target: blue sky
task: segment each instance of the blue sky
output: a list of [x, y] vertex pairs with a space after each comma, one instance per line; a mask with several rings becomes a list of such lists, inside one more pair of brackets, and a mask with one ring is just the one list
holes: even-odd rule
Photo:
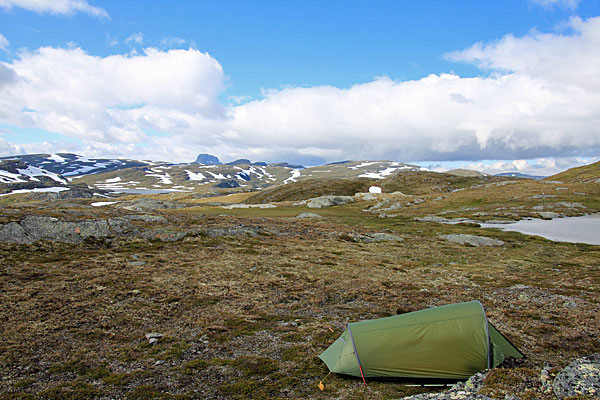
[[[594, 0], [452, 1], [170, 1], [0, 0], [0, 153], [72, 151], [92, 156], [124, 156], [177, 161], [192, 160], [195, 153], [208, 152], [227, 160], [239, 157], [264, 160], [314, 163], [356, 158], [389, 159], [443, 166], [444, 162], [490, 165], [501, 159], [510, 170], [515, 159], [540, 160], [515, 165], [549, 165], [548, 159], [559, 159], [573, 165], [597, 160], [600, 133], [591, 122], [598, 121], [598, 87], [586, 83], [600, 68], [591, 52], [600, 52], [597, 30], [600, 5]], [[547, 65], [563, 58], [572, 58], [573, 66], [558, 62], [554, 71]], [[574, 94], [584, 88], [586, 104], [577, 104]], [[586, 72], [565, 73], [586, 62]], [[561, 104], [572, 113], [552, 111]], [[453, 109], [458, 102], [471, 109]], [[569, 94], [562, 89], [567, 83], [573, 87]], [[437, 102], [437, 98], [452, 99], [451, 103]]]

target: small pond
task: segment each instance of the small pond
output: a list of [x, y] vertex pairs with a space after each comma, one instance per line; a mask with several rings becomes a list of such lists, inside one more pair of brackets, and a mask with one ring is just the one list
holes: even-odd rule
[[537, 235], [554, 241], [600, 245], [600, 214], [585, 215], [587, 216], [575, 217], [557, 218], [552, 220], [532, 219], [527, 219], [507, 224], [500, 224], [480, 223], [482, 228], [495, 228], [510, 231], [515, 231], [529, 235]]

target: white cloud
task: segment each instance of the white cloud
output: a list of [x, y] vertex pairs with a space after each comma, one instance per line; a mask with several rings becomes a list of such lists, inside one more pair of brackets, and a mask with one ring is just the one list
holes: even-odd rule
[[0, 35], [0, 50], [5, 50], [8, 48], [9, 44], [8, 38], [7, 40], [6, 37], [1, 34]]
[[539, 5], [545, 8], [560, 7], [575, 10], [579, 4], [580, 0], [529, 0], [534, 4]]
[[129, 36], [125, 39], [125, 43], [128, 44], [133, 42], [134, 43], [141, 44], [143, 41], [143, 34], [139, 32], [137, 33], [135, 33]]
[[[18, 77], [5, 84], [0, 92], [0, 105], [8, 116], [1, 118], [1, 122], [23, 127], [34, 127], [64, 134], [86, 141], [109, 143], [135, 143], [145, 139], [144, 129], [174, 132], [185, 130], [189, 125], [188, 120], [219, 119], [223, 111], [216, 98], [223, 85], [223, 72], [219, 63], [207, 54], [194, 50], [172, 50], [165, 52], [150, 48], [145, 50], [144, 54], [132, 56], [115, 55], [102, 58], [89, 55], [80, 49], [42, 48], [34, 52], [21, 54], [21, 58], [10, 63], [0, 63], [0, 68], [5, 69]], [[26, 113], [22, 109], [34, 109], [36, 113]]]
[[91, 6], [87, 1], [83, 0], [0, 0], [0, 8], [8, 9], [9, 10], [15, 7], [21, 8], [39, 13], [47, 13], [59, 15], [70, 15], [78, 12], [82, 12], [94, 16], [102, 18], [109, 18], [109, 14], [103, 8]]
[[[586, 20], [572, 18], [569, 32], [547, 34], [534, 32], [522, 37], [508, 36], [492, 43], [480, 43], [447, 56], [452, 60], [475, 64], [490, 74], [466, 79], [454, 74], [431, 75], [414, 81], [394, 81], [385, 77], [344, 89], [326, 86], [265, 91], [262, 99], [229, 106], [220, 105], [218, 98], [226, 79], [220, 64], [209, 55], [193, 49], [161, 51], [150, 47], [141, 54], [95, 57], [80, 49], [41, 48], [9, 63], [0, 63], [0, 123], [44, 129], [79, 138], [95, 156], [103, 151], [130, 157], [176, 161], [192, 161], [201, 152], [212, 153], [224, 160], [238, 158], [311, 164], [347, 159], [391, 159], [409, 162], [423, 160], [526, 160], [555, 157], [592, 156], [600, 153], [600, 35], [599, 17]], [[166, 137], [146, 136], [145, 130], [168, 132]], [[525, 170], [530, 167], [520, 162], [509, 167]], [[37, 112], [22, 112], [30, 108]]]

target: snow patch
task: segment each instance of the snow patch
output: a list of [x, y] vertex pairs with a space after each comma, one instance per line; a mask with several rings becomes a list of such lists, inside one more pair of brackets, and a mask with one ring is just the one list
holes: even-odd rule
[[184, 171], [188, 174], [188, 176], [189, 180], [196, 181], [200, 181], [206, 179], [206, 178], [201, 172], [195, 173], [191, 171], [187, 170]]
[[110, 178], [105, 180], [104, 182], [107, 183], [114, 183], [122, 181], [120, 177], [116, 177], [114, 178]]
[[400, 169], [401, 168], [397, 168], [389, 167], [391, 168], [386, 168], [385, 170], [378, 172], [370, 172], [359, 175], [359, 177], [362, 177], [376, 179], [385, 179], [385, 177], [390, 175], [394, 172]]
[[356, 169], [372, 165], [377, 164], [377, 162], [364, 162], [360, 164], [359, 165], [347, 167], [350, 169], [356, 170]]
[[301, 170], [299, 169], [293, 169], [291, 172], [291, 176], [288, 178], [284, 180], [284, 184], [287, 184], [291, 182], [296, 182], [297, 180], [295, 179], [301, 176]]
[[40, 181], [34, 176], [46, 176], [57, 182], [64, 184], [67, 184], [68, 182], [57, 174], [51, 172], [31, 165], [29, 165], [27, 169], [17, 169], [18, 172], [23, 175], [29, 176], [31, 180]]
[[47, 158], [58, 163], [63, 163], [67, 160], [57, 154], [52, 154]]
[[118, 203], [115, 201], [109, 201], [107, 202], [97, 202], [91, 203], [91, 206], [97, 207], [109, 205]]

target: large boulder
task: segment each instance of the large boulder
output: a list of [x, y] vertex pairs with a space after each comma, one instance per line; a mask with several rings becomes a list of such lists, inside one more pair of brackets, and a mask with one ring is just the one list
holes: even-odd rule
[[559, 373], [556, 377], [553, 384], [553, 389], [556, 396], [561, 399], [580, 396], [582, 397], [589, 396], [589, 398], [600, 398], [600, 353], [597, 353], [575, 360]]
[[312, 208], [322, 208], [354, 202], [354, 198], [351, 196], [337, 196], [334, 195], [330, 196], [323, 196], [315, 198], [310, 199], [307, 204], [307, 207]]

